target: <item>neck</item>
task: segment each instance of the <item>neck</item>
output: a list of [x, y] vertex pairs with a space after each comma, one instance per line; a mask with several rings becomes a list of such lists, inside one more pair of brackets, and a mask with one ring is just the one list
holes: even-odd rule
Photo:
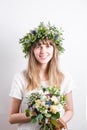
[[47, 69], [49, 67], [45, 66], [41, 66], [40, 69], [40, 74], [39, 72], [40, 78], [40, 80], [43, 81], [48, 80]]

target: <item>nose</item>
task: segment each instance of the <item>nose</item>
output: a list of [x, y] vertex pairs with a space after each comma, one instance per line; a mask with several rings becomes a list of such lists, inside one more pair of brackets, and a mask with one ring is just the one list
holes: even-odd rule
[[46, 51], [46, 47], [43, 45], [42, 45], [40, 50], [41, 52], [42, 53]]

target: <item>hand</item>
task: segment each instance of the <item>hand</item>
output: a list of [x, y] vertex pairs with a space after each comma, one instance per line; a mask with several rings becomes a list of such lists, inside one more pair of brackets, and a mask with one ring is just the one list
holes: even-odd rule
[[57, 120], [58, 126], [56, 130], [62, 130], [62, 128], [67, 129], [67, 125], [61, 118]]

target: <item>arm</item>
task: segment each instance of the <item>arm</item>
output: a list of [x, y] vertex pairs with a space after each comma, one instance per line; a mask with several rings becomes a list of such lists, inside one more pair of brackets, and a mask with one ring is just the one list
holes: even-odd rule
[[11, 101], [11, 103], [9, 115], [9, 121], [11, 124], [18, 123], [25, 123], [30, 121], [30, 117], [26, 117], [25, 113], [21, 113], [19, 112], [21, 103], [21, 100], [14, 98], [12, 98]]
[[58, 123], [60, 128], [55, 129], [57, 130], [61, 130], [63, 128], [67, 129], [67, 124], [66, 123], [72, 118], [73, 114], [73, 105], [72, 92], [68, 92], [70, 93], [66, 94], [66, 101], [65, 112], [64, 116], [57, 120], [57, 124]]
[[73, 115], [73, 105], [72, 92], [68, 92], [70, 93], [66, 94], [66, 99], [65, 112], [64, 116], [61, 118], [63, 121], [67, 123], [72, 117]]

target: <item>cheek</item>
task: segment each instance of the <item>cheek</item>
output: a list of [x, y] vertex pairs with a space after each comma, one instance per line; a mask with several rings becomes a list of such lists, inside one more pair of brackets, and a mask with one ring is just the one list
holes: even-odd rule
[[51, 56], [53, 57], [53, 48], [51, 48], [50, 51]]
[[35, 49], [34, 51], [34, 55], [36, 58], [39, 52]]

